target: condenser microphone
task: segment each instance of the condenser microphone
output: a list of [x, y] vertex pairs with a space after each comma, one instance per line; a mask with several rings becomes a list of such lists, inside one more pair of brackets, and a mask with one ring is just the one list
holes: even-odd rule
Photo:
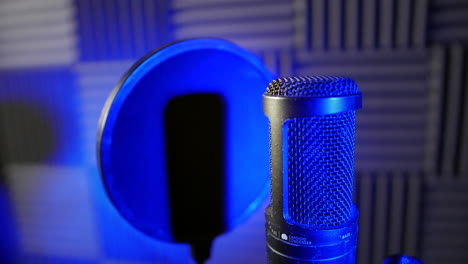
[[355, 264], [358, 224], [358, 212], [353, 202], [354, 154], [355, 130], [355, 110], [361, 108], [361, 94], [356, 84], [352, 79], [343, 77], [321, 76], [317, 77], [297, 77], [276, 79], [270, 83], [263, 97], [263, 109], [270, 121], [271, 202], [265, 211], [268, 260], [269, 264], [293, 264], [317, 263], [326, 264]]

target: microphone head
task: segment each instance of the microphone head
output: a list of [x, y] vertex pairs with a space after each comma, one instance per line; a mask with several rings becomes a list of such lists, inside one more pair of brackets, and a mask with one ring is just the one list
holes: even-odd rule
[[[353, 202], [354, 156], [355, 126], [355, 111], [351, 110], [340, 113], [288, 119], [283, 125], [283, 163], [286, 167], [283, 171], [283, 207], [285, 220], [298, 224], [313, 227], [323, 228], [337, 226], [348, 222], [353, 216]], [[293, 97], [329, 97], [353, 95], [359, 93], [358, 87], [352, 79], [344, 77], [320, 76], [316, 77], [302, 77], [280, 78], [269, 83], [265, 96]]]
[[351, 78], [331, 76], [309, 76], [305, 77], [289, 77], [274, 79], [268, 86], [265, 95], [270, 96], [299, 97], [317, 97], [340, 96], [350, 95], [359, 93], [358, 86]]

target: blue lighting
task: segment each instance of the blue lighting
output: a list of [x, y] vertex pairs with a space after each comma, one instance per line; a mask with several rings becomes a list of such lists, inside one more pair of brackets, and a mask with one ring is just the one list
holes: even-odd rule
[[415, 258], [404, 255], [395, 255], [393, 256], [388, 257], [384, 260], [383, 264], [423, 264], [425, 263]]

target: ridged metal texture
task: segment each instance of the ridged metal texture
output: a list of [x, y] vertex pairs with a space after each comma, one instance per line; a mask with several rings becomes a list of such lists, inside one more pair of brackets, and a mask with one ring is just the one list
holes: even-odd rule
[[[286, 122], [287, 132], [287, 141], [283, 151], [287, 152], [287, 204], [285, 209], [287, 217], [292, 221], [301, 224], [318, 227], [327, 227], [340, 225], [350, 220], [352, 213], [352, 206], [354, 167], [355, 111], [349, 111], [336, 114], [293, 119]], [[267, 90], [267, 95], [313, 97], [341, 96], [354, 94], [359, 92], [358, 87], [351, 78], [321, 76], [319, 77], [301, 77], [277, 79], [270, 84]]]
[[297, 97], [302, 96], [317, 97], [340, 96], [355, 94], [359, 92], [357, 84], [351, 78], [332, 76], [304, 76], [302, 77], [293, 77], [279, 78], [272, 81], [267, 88], [266, 95], [271, 96], [284, 96]]

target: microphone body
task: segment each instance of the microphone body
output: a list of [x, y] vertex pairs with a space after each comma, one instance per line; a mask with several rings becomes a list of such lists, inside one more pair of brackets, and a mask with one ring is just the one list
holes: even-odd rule
[[358, 224], [358, 212], [353, 202], [355, 110], [361, 107], [361, 95], [355, 82], [347, 77], [298, 77], [277, 79], [270, 83], [263, 97], [264, 112], [270, 119], [271, 202], [265, 211], [268, 260], [269, 264], [304, 264], [308, 263], [333, 264], [355, 264]]

